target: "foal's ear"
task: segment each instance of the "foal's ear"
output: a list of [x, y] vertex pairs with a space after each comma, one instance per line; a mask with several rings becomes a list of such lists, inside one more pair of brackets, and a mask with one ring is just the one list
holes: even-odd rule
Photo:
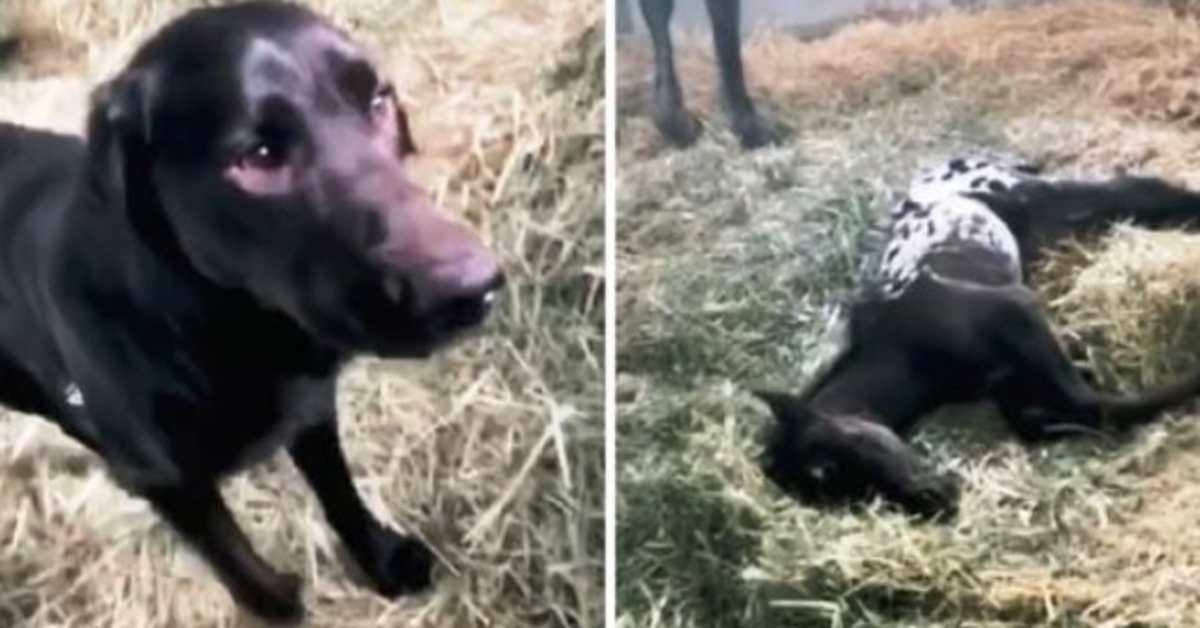
[[806, 424], [812, 420], [813, 415], [805, 403], [798, 397], [792, 394], [765, 390], [751, 390], [752, 394], [768, 406], [777, 421], [787, 424]]
[[144, 166], [149, 138], [148, 112], [146, 106], [146, 83], [143, 75], [127, 72], [99, 86], [92, 92], [86, 130], [89, 157], [93, 173], [109, 198], [111, 205], [127, 209], [141, 186], [130, 186], [131, 170]]
[[397, 131], [397, 149], [400, 157], [403, 158], [417, 153], [418, 149], [412, 135], [406, 110], [397, 95], [393, 92], [391, 96], [395, 118], [395, 127]]

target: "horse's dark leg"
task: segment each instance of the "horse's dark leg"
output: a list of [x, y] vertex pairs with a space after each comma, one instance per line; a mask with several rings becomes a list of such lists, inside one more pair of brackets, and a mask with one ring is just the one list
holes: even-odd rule
[[712, 28], [714, 45], [719, 67], [723, 98], [734, 131], [743, 147], [748, 149], [781, 142], [781, 132], [766, 121], [757, 111], [748, 93], [745, 81], [741, 53], [740, 14], [740, 0], [705, 0]]
[[19, 40], [14, 36], [6, 36], [0, 32], [0, 65], [5, 64], [15, 57], [19, 47]]
[[1101, 392], [1089, 386], [1056, 339], [1045, 314], [1031, 303], [1024, 303], [996, 323], [1001, 330], [1004, 353], [1012, 358], [1012, 373], [992, 394], [1011, 427], [1024, 441], [1052, 441], [1066, 436], [1112, 429], [1122, 430], [1153, 421], [1165, 411], [1183, 404], [1200, 395], [1200, 371], [1195, 371], [1173, 382], [1139, 394], [1119, 395]]
[[681, 147], [689, 146], [698, 138], [700, 131], [699, 121], [685, 107], [681, 89], [676, 72], [669, 26], [674, 7], [674, 0], [641, 0], [640, 5], [652, 41], [654, 60], [654, 85], [653, 119], [660, 132], [669, 142]]

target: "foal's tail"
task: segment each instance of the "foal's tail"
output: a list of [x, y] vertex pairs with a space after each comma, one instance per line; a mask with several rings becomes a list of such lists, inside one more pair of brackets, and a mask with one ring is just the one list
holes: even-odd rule
[[987, 204], [1002, 218], [1030, 253], [1064, 238], [1092, 236], [1122, 221], [1146, 228], [1200, 229], [1200, 193], [1151, 177], [1119, 176], [1106, 181], [1075, 181], [1032, 179], [1020, 182], [1008, 191], [1000, 194], [981, 194], [977, 198]]

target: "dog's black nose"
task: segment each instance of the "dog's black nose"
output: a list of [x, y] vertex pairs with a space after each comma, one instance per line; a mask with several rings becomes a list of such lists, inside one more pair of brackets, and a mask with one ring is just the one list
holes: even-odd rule
[[[462, 323], [471, 324], [479, 322], [488, 313], [499, 291], [505, 283], [505, 277], [494, 255], [485, 249], [478, 249], [463, 256], [439, 263], [409, 280], [410, 294], [415, 311], [421, 316], [440, 319], [462, 319]], [[399, 297], [399, 292], [392, 292], [395, 298]], [[450, 326], [460, 326], [447, 320]]]
[[479, 249], [462, 257], [442, 263], [431, 269], [426, 288], [429, 294], [417, 296], [419, 300], [431, 307], [437, 308], [439, 304], [459, 300], [491, 300], [496, 292], [503, 284], [503, 275], [496, 257], [485, 249]]

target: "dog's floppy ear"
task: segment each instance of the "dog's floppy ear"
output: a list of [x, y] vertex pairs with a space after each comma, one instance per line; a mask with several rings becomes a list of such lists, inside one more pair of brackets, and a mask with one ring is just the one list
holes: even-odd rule
[[784, 424], [800, 426], [806, 425], [812, 421], [813, 413], [799, 397], [786, 393], [764, 390], [751, 390], [752, 394], [768, 406], [776, 420]]
[[153, 182], [150, 151], [152, 136], [149, 101], [153, 84], [153, 73], [143, 70], [128, 70], [93, 91], [87, 123], [87, 138], [91, 175], [106, 197], [105, 206], [122, 212], [135, 231], [146, 244], [168, 257], [178, 257], [181, 253], [179, 243], [159, 206], [159, 197]]
[[145, 164], [150, 131], [145, 103], [145, 80], [142, 74], [124, 73], [98, 87], [92, 92], [86, 130], [89, 155], [94, 176], [109, 198], [110, 206], [128, 209], [134, 200], [131, 196], [143, 193], [140, 186], [130, 186], [132, 172]]

